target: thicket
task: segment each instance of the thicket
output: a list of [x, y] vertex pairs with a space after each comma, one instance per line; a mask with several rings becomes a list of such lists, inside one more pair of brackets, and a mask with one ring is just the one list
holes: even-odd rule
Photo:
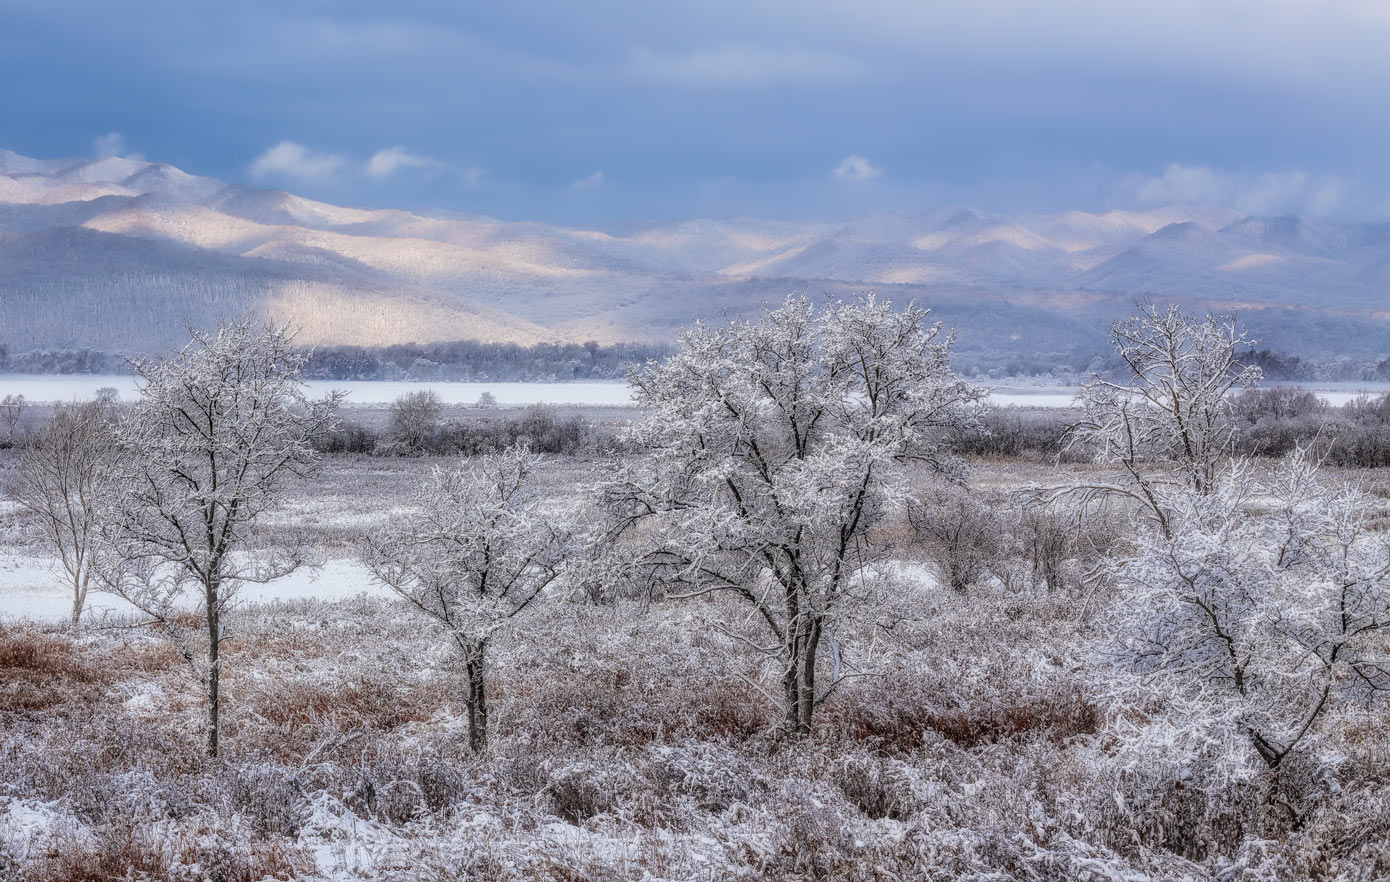
[[587, 421], [578, 413], [563, 414], [551, 405], [535, 404], [513, 415], [502, 412], [494, 412], [457, 419], [442, 419], [424, 428], [413, 443], [404, 439], [390, 426], [378, 430], [346, 416], [335, 429], [316, 440], [316, 448], [322, 453], [367, 454], [383, 456], [462, 455], [471, 456], [500, 451], [520, 441], [526, 441], [536, 452], [560, 455], [573, 455], [611, 450], [616, 442], [616, 429]]
[[1237, 453], [1280, 458], [1298, 447], [1308, 446], [1326, 464], [1346, 467], [1375, 468], [1390, 465], [1390, 395], [1364, 396], [1341, 406], [1332, 406], [1313, 393], [1291, 388], [1267, 388], [1248, 391], [1234, 398], [1233, 417]]

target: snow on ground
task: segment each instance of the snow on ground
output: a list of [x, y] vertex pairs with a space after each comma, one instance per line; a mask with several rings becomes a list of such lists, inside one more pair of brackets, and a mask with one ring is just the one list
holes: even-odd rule
[[74, 821], [60, 811], [58, 804], [7, 796], [0, 798], [0, 833], [10, 854], [21, 861], [36, 853], [41, 854], [49, 845], [48, 841], [61, 826], [71, 826]]
[[[71, 610], [71, 593], [56, 562], [46, 557], [12, 553], [0, 553], [0, 621], [60, 622], [67, 620]], [[240, 603], [261, 603], [299, 600], [313, 598], [339, 600], [363, 594], [384, 595], [389, 591], [371, 578], [365, 567], [351, 559], [329, 559], [321, 569], [305, 568], [267, 584], [244, 584], [237, 597]], [[135, 609], [125, 601], [113, 595], [91, 592], [83, 617], [91, 620], [131, 614]]]

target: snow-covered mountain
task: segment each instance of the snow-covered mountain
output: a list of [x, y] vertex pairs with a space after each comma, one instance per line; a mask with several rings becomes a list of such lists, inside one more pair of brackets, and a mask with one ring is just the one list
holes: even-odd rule
[[1237, 308], [1269, 345], [1307, 354], [1384, 352], [1390, 345], [1390, 224], [1339, 225], [1172, 206], [1146, 211], [1005, 216], [957, 207], [826, 222], [788, 222], [744, 218], [687, 220], [649, 225], [626, 235], [475, 217], [339, 207], [278, 191], [245, 188], [138, 159], [39, 160], [0, 150], [0, 343], [15, 351], [47, 347], [155, 350], [181, 339], [184, 321], [203, 324], [247, 310], [299, 325], [304, 342], [370, 344], [469, 338], [512, 341], [661, 339], [696, 318], [742, 311], [797, 291], [837, 293], [872, 287], [895, 299], [919, 299], [962, 330], [961, 347], [978, 351], [1075, 360], [1104, 347], [1104, 326], [1142, 296]]

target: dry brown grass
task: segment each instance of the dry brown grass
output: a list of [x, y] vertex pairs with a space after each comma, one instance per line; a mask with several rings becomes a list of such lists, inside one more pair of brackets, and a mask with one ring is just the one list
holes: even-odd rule
[[336, 725], [343, 727], [363, 727], [378, 731], [390, 731], [408, 723], [421, 721], [428, 717], [423, 708], [414, 703], [403, 701], [401, 691], [381, 682], [357, 681], [327, 689], [304, 683], [290, 683], [267, 695], [268, 701], [258, 702], [252, 709], [259, 717], [274, 725], [286, 727]]
[[42, 859], [28, 866], [25, 878], [29, 882], [124, 882], [138, 879], [161, 880], [216, 880], [220, 882], [264, 882], [268, 880], [294, 880], [314, 871], [315, 865], [309, 852], [274, 839], [210, 844], [207, 838], [184, 833], [169, 841], [158, 840], [148, 827], [125, 824], [104, 827], [91, 836], [71, 837], [56, 844]]
[[1103, 722], [1101, 708], [1070, 686], [1051, 693], [1024, 695], [1000, 695], [963, 707], [943, 707], [919, 695], [906, 694], [882, 696], [877, 689], [847, 694], [825, 708], [817, 726], [821, 739], [847, 738], [885, 754], [900, 755], [920, 750], [934, 733], [965, 749], [1014, 739], [1029, 740], [1040, 738], [1059, 744], [1075, 736], [1096, 734]]
[[17, 712], [42, 710], [78, 698], [93, 699], [108, 675], [104, 669], [79, 656], [70, 641], [32, 629], [0, 628], [0, 709]]

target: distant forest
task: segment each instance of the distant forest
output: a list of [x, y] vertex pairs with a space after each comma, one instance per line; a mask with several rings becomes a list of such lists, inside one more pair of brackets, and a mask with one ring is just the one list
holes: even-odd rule
[[670, 345], [622, 343], [605, 346], [592, 341], [582, 344], [542, 343], [526, 346], [510, 343], [484, 343], [473, 340], [428, 344], [404, 344], [381, 347], [331, 346], [314, 348], [303, 374], [308, 379], [345, 380], [539, 381], [598, 380], [624, 379], [629, 366], [655, 358], [663, 358], [673, 350]]
[[[402, 344], [379, 347], [329, 346], [311, 348], [309, 362], [302, 374], [306, 379], [339, 380], [525, 381], [608, 380], [625, 378], [628, 367], [653, 358], [664, 358], [673, 348], [667, 344], [542, 343], [526, 346], [510, 343], [485, 343], [474, 340], [426, 344]], [[34, 374], [130, 374], [129, 354], [86, 349], [48, 349], [12, 354], [0, 344], [0, 372]]]
[[[378, 347], [326, 346], [310, 349], [310, 359], [303, 375], [310, 380], [527, 381], [621, 380], [629, 366], [665, 357], [674, 349], [670, 344], [543, 343], [526, 345], [465, 340], [427, 344], [402, 344]], [[1312, 360], [1266, 348], [1245, 353], [1240, 362], [1261, 367], [1266, 381], [1361, 381], [1390, 382], [1390, 356], [1379, 360], [1347, 357]], [[45, 349], [12, 354], [0, 343], [0, 373], [45, 374], [130, 374], [129, 354], [91, 349]], [[1122, 366], [1112, 358], [1095, 358], [1083, 369], [1051, 364], [1022, 352], [1000, 364], [983, 360], [973, 353], [954, 358], [956, 371], [992, 380], [1050, 375], [1063, 385], [1083, 382], [1094, 372], [1106, 373]]]

